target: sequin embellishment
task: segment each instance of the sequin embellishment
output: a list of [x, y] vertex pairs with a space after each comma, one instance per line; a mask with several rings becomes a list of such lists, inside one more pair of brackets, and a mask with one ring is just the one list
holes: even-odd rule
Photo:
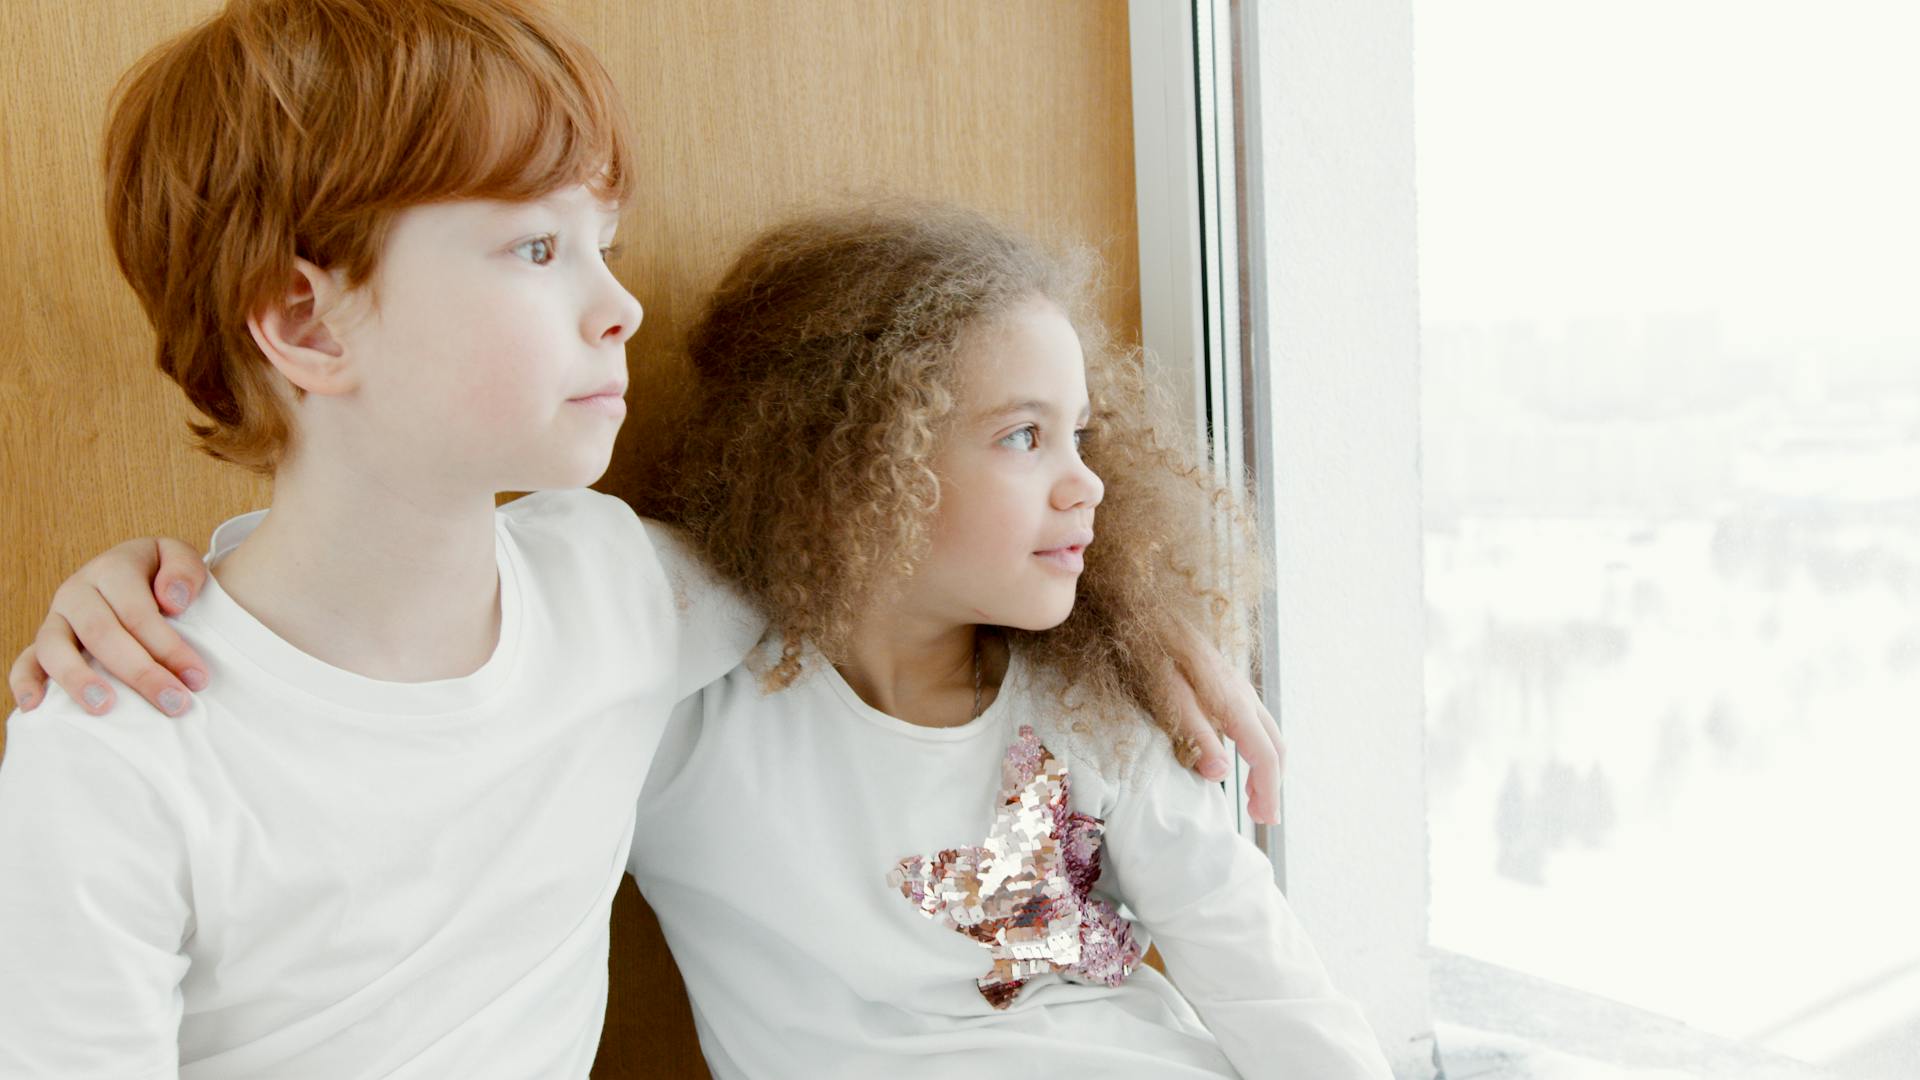
[[1100, 875], [1101, 820], [1070, 809], [1068, 767], [1043, 746], [1030, 726], [1023, 726], [1004, 760], [1001, 799], [984, 844], [903, 859], [888, 875], [888, 882], [930, 919], [939, 919], [989, 950], [992, 970], [977, 980], [981, 994], [997, 1009], [1008, 1008], [1027, 978], [1057, 970], [1068, 981], [1118, 986], [1138, 964], [1144, 951], [1133, 936], [1131, 924], [1090, 891]]

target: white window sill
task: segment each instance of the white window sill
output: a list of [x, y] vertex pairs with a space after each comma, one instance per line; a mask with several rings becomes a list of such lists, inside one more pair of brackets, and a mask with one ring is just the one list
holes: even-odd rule
[[1841, 1080], [1836, 1073], [1703, 1032], [1675, 1020], [1462, 955], [1436, 949], [1431, 952], [1431, 985], [1439, 1063], [1443, 1080]]

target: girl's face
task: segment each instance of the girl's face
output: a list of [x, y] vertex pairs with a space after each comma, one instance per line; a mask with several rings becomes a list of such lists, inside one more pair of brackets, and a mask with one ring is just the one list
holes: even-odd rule
[[954, 421], [934, 462], [941, 488], [928, 557], [907, 586], [911, 599], [928, 614], [965, 624], [980, 623], [1040, 631], [1060, 624], [1071, 612], [1085, 548], [1094, 541], [1094, 513], [1103, 496], [1103, 482], [1080, 460], [1079, 433], [1088, 424], [1089, 402], [1082, 347], [1069, 321], [1057, 306], [1038, 297], [971, 335], [958, 359], [963, 373]]

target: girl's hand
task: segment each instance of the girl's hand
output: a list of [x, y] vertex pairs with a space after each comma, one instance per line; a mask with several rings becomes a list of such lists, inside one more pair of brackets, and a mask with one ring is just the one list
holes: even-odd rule
[[103, 716], [114, 705], [114, 689], [89, 666], [81, 650], [91, 653], [107, 670], [163, 712], [177, 716], [189, 708], [189, 692], [206, 688], [209, 667], [162, 618], [184, 612], [203, 587], [208, 572], [197, 551], [183, 542], [167, 539], [144, 539], [123, 543], [92, 559], [56, 590], [51, 608], [32, 645], [13, 662], [8, 681], [21, 711], [30, 711], [42, 701], [49, 676], [90, 713]]
[[1209, 780], [1223, 780], [1229, 775], [1231, 763], [1216, 731], [1230, 737], [1240, 757], [1249, 764], [1246, 786], [1249, 816], [1260, 824], [1279, 823], [1279, 795], [1285, 750], [1277, 725], [1248, 679], [1199, 633], [1190, 631], [1174, 655], [1174, 670], [1167, 673], [1164, 699], [1175, 703], [1179, 730], [1198, 755], [1188, 766]]

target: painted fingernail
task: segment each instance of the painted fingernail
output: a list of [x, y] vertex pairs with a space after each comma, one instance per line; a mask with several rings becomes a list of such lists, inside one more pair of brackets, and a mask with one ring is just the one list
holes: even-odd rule
[[1202, 764], [1201, 771], [1203, 776], [1211, 780], [1223, 780], [1228, 772], [1226, 764], [1218, 759], [1210, 759]]
[[170, 715], [178, 714], [186, 708], [186, 695], [179, 690], [171, 688], [167, 688], [159, 693], [157, 697], [158, 704], [162, 711]]
[[205, 689], [208, 684], [208, 675], [202, 670], [195, 667], [184, 672], [181, 676], [182, 680], [191, 691], [198, 692]]
[[183, 609], [187, 607], [190, 599], [188, 590], [184, 583], [174, 582], [167, 590], [167, 596], [170, 603], [177, 609]]
[[97, 709], [105, 705], [108, 698], [108, 689], [100, 683], [88, 683], [83, 690], [82, 699], [87, 707]]

